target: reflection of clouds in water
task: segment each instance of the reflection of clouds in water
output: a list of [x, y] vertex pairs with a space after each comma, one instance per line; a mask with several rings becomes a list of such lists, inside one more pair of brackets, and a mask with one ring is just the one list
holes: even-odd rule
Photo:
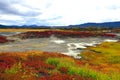
[[57, 44], [65, 43], [65, 41], [63, 40], [58, 39], [56, 40], [51, 40], [51, 42], [53, 42]]
[[117, 42], [119, 40], [115, 40], [105, 39], [104, 42]]
[[94, 45], [99, 44], [94, 41], [93, 42], [87, 43], [84, 42], [80, 43], [69, 43], [67, 44], [68, 48], [67, 47], [68, 51], [69, 52], [63, 53], [70, 56], [74, 56], [72, 57], [80, 59], [82, 57], [77, 55], [81, 53], [80, 52], [84, 49], [88, 47], [86, 46], [96, 46]]

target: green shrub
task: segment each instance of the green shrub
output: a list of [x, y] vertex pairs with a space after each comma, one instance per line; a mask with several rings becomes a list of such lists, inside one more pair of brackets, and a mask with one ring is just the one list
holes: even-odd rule
[[49, 64], [57, 66], [58, 65], [60, 61], [59, 62], [59, 58], [48, 58], [46, 61], [47, 64]]

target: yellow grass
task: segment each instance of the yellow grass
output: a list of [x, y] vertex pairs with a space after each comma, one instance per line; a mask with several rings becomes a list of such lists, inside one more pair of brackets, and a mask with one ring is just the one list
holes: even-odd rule
[[0, 29], [0, 32], [21, 32], [34, 31], [41, 31], [50, 30], [48, 29]]

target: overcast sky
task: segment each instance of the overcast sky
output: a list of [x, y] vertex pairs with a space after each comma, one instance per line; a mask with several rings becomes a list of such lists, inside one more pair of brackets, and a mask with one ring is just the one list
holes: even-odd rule
[[120, 0], [0, 0], [0, 24], [13, 25], [31, 25], [35, 24], [40, 25], [49, 25], [53, 26], [54, 25], [58, 26], [63, 25], [71, 25], [84, 23], [89, 22], [107, 22], [116, 21], [120, 21]]

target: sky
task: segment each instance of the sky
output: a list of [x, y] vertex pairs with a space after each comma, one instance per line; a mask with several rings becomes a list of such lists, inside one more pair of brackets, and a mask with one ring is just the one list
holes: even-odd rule
[[97, 23], [101, 22], [105, 22], [120, 21], [120, 0], [0, 0], [0, 24], [7, 25], [33, 25], [50, 26], [65, 26], [70, 25], [81, 24], [91, 22], [95, 22]]

